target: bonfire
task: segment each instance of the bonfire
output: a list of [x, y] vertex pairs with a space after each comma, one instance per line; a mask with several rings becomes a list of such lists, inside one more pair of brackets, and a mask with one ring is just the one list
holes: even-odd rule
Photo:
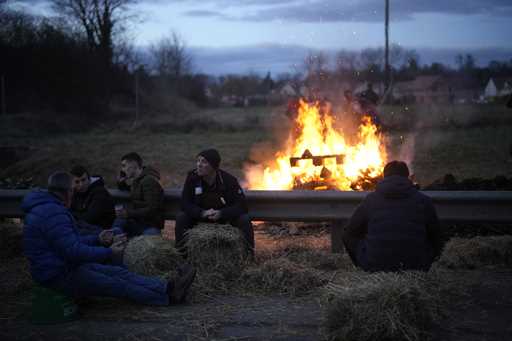
[[319, 103], [309, 103], [301, 100], [297, 114], [290, 131], [285, 146], [275, 154], [275, 158], [266, 162], [262, 165], [247, 168], [246, 177], [250, 189], [263, 190], [280, 190], [303, 189], [324, 190], [328, 189], [345, 190], [367, 190], [373, 187], [377, 179], [381, 177], [382, 171], [386, 161], [386, 153], [380, 132], [368, 116], [361, 117], [360, 124], [357, 131], [357, 136], [348, 136], [340, 127], [332, 113], [321, 110]]

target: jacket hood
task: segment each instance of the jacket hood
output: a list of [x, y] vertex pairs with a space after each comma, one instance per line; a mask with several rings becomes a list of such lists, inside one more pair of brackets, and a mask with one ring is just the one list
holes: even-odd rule
[[145, 166], [139, 178], [143, 178], [145, 176], [151, 176], [157, 179], [158, 180], [160, 180], [160, 173], [154, 168], [150, 166]]
[[417, 192], [417, 190], [409, 179], [402, 176], [394, 175], [386, 177], [377, 184], [376, 191], [386, 197], [393, 198], [401, 198], [410, 196]]
[[63, 205], [63, 204], [57, 197], [45, 190], [36, 190], [27, 194], [24, 198], [21, 205], [22, 210], [27, 213], [35, 207], [41, 205], [52, 203]]

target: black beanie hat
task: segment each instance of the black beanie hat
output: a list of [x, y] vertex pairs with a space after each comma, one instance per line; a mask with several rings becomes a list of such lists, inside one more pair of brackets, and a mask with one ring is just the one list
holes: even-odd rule
[[219, 152], [215, 149], [211, 148], [213, 149], [209, 149], [201, 151], [198, 155], [204, 157], [208, 162], [214, 169], [218, 169], [220, 165], [221, 159]]

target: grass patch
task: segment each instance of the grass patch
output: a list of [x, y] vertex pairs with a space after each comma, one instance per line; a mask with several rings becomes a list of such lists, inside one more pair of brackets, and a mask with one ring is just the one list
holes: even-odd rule
[[355, 273], [349, 276], [345, 276], [337, 283], [330, 283], [325, 288], [326, 309], [325, 316], [325, 332], [329, 340], [342, 340], [346, 341], [355, 340], [361, 341], [368, 340], [424, 340], [430, 337], [429, 331], [436, 324], [440, 317], [440, 298], [436, 283], [427, 273], [405, 272], [403, 273], [381, 273], [367, 274]]
[[453, 238], [448, 241], [445, 246], [442, 254], [438, 262], [438, 265], [452, 269], [476, 269], [490, 266], [512, 268], [512, 236], [508, 235], [506, 236], [488, 236], [484, 237], [480, 236], [468, 239], [460, 238]]
[[6, 221], [4, 222], [0, 222], [0, 261], [12, 258], [13, 257], [17, 257], [22, 254], [23, 248], [23, 229], [21, 225], [10, 221]]

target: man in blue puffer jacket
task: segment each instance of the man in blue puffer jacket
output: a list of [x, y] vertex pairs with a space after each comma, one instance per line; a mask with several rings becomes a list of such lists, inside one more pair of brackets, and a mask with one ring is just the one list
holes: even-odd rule
[[343, 242], [354, 264], [367, 271], [428, 270], [435, 259], [440, 255], [442, 247], [439, 221], [434, 207], [430, 198], [419, 192], [409, 179], [409, 170], [406, 164], [400, 161], [392, 161], [384, 167], [384, 179], [379, 182], [375, 192], [369, 194], [357, 208], [345, 229], [343, 236]]
[[30, 263], [32, 279], [41, 285], [74, 297], [103, 296], [126, 298], [142, 304], [161, 305], [182, 302], [195, 276], [195, 270], [190, 266], [179, 269], [180, 274], [175, 280], [165, 281], [155, 278], [140, 276], [130, 272], [121, 266], [109, 265], [105, 263], [120, 263], [124, 251], [125, 239], [115, 240], [111, 231], [103, 231], [96, 235], [80, 236], [74, 218], [69, 210], [72, 194], [72, 178], [70, 174], [58, 171], [49, 177], [48, 184], [48, 191], [37, 190], [30, 193], [23, 199], [22, 208], [26, 214], [23, 233], [24, 252]]

